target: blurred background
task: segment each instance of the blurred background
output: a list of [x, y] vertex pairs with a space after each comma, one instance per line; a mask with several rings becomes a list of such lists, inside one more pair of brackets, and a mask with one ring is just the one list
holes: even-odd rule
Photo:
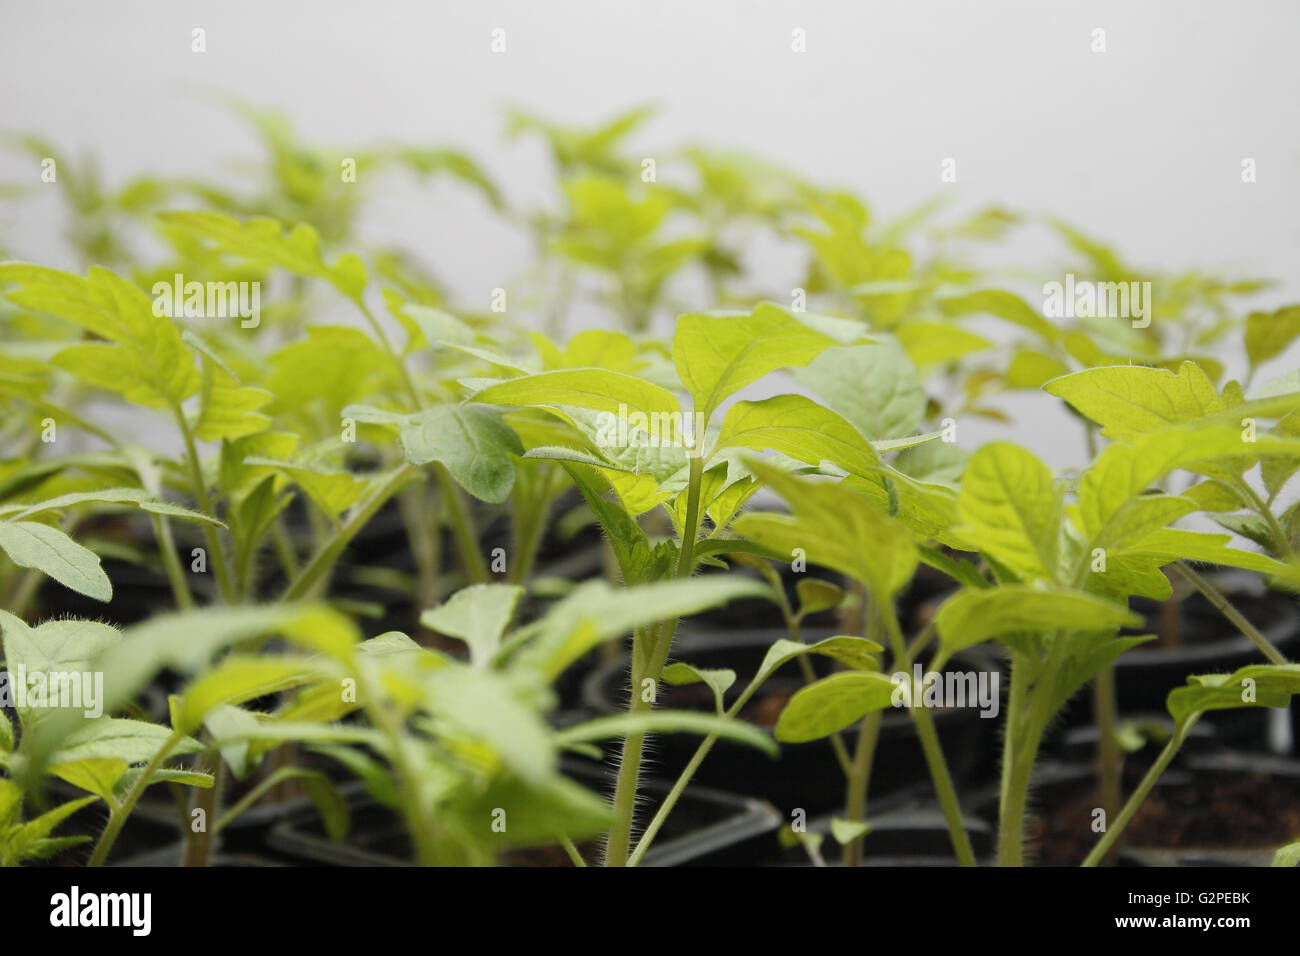
[[[223, 94], [287, 113], [304, 142], [348, 152], [388, 141], [455, 146], [481, 163], [516, 209], [556, 203], [549, 155], [540, 138], [506, 138], [506, 108], [519, 107], [560, 122], [589, 127], [642, 103], [659, 110], [627, 143], [647, 156], [691, 143], [750, 150], [817, 183], [847, 187], [865, 198], [875, 216], [894, 218], [938, 196], [971, 211], [994, 203], [1030, 215], [1057, 215], [1113, 246], [1140, 267], [1169, 271], [1197, 268], [1280, 280], [1250, 307], [1274, 309], [1300, 294], [1300, 131], [1294, 94], [1300, 87], [1300, 6], [1292, 2], [934, 2], [675, 0], [639, 4], [587, 1], [454, 3], [228, 0], [4, 3], [0, 7], [0, 130], [43, 136], [74, 157], [93, 151], [107, 183], [120, 183], [142, 173], [231, 178], [263, 152], [253, 129], [219, 100]], [[472, 191], [445, 179], [429, 184], [391, 175], [366, 204], [361, 234], [418, 251], [458, 300], [483, 308], [491, 290], [527, 269], [534, 252], [528, 236]], [[27, 200], [2, 206], [0, 236], [6, 249], [44, 264], [76, 268], [63, 239], [67, 216], [30, 156], [0, 151], [0, 184], [36, 187]], [[1019, 271], [1026, 297], [1065, 267], [1066, 249], [1041, 222], [1030, 221], [997, 246], [995, 267]], [[1034, 395], [1012, 395], [1003, 403], [1015, 420], [1015, 437], [1060, 467], [1080, 463], [1083, 453], [1074, 422], [1034, 420], [1046, 403]], [[752, 251], [775, 289], [798, 283], [792, 264], [763, 246]], [[970, 447], [1011, 427], [979, 421], [961, 443]], [[941, 163], [955, 159], [956, 183], [940, 182]], [[1242, 183], [1242, 160], [1255, 160], [1256, 182]], [[192, 52], [193, 29], [205, 30], [206, 52]], [[493, 30], [504, 30], [505, 52], [492, 52]], [[795, 30], [804, 30], [805, 53], [791, 49]], [[1278, 375], [1296, 363], [1285, 355], [1276, 360]]]

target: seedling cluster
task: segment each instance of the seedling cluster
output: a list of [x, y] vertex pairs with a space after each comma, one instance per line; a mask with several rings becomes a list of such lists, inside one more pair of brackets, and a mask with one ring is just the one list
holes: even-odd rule
[[[512, 114], [510, 134], [542, 138], [553, 158], [555, 204], [522, 210], [462, 151], [400, 144], [346, 152], [304, 144], [282, 117], [241, 107], [267, 148], [259, 179], [242, 188], [149, 175], [116, 188], [45, 141], [10, 141], [66, 200], [73, 271], [23, 261], [21, 237], [8, 236], [0, 276], [0, 626], [6, 683], [0, 737], [0, 861], [60, 860], [96, 866], [161, 846], [191, 866], [230, 852], [298, 852], [312, 827], [342, 847], [374, 818], [393, 822], [392, 861], [426, 864], [720, 862], [692, 835], [706, 809], [746, 807], [724, 859], [863, 862], [877, 817], [916, 801], [941, 811], [947, 854], [962, 865], [1031, 863], [1043, 847], [1030, 809], [1066, 714], [1092, 714], [1095, 805], [1077, 827], [1085, 866], [1144, 843], [1140, 812], [1188, 741], [1223, 714], [1287, 707], [1300, 679], [1287, 653], [1300, 631], [1256, 620], [1250, 587], [1291, 609], [1300, 580], [1300, 510], [1287, 493], [1300, 464], [1300, 378], [1261, 373], [1300, 337], [1300, 306], [1251, 310], [1264, 282], [1145, 272], [1072, 227], [993, 208], [955, 219], [936, 205], [884, 222], [857, 195], [811, 183], [754, 157], [705, 148], [634, 153], [648, 109], [584, 130]], [[392, 171], [450, 179], [535, 241], [536, 267], [457, 302], [418, 252], [359, 240], [359, 213]], [[1228, 670], [1181, 670], [1163, 688], [1165, 714], [1136, 721], [1124, 698], [1124, 663], [1179, 641], [1179, 613], [1196, 600], [1250, 647]], [[1087, 466], [1060, 473], [1016, 442], [970, 443], [965, 425], [980, 418], [1032, 430], [1036, 412], [1011, 422], [998, 400], [1016, 391], [1081, 430]], [[1058, 236], [1070, 264], [1038, 293], [974, 263], [973, 250], [1031, 226]], [[749, 265], [755, 243], [779, 243], [800, 263], [796, 286], [781, 289]], [[692, 781], [725, 757], [730, 790], [751, 799], [711, 804]], [[760, 784], [813, 752], [826, 763], [776, 796]], [[591, 706], [601, 668], [619, 674], [611, 707]], [[1244, 342], [1249, 374], [1232, 378], [1223, 357]], [[1293, 864], [1300, 851], [1280, 838], [1266, 849]], [[601, 322], [579, 330], [571, 316], [596, 309]]]

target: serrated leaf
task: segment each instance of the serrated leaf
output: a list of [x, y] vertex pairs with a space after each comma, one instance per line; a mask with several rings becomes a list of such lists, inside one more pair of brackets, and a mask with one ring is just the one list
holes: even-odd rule
[[1060, 538], [1062, 498], [1046, 465], [1026, 450], [1007, 442], [994, 442], [982, 447], [973, 454], [967, 465], [957, 503], [961, 524], [958, 530], [965, 538], [978, 543], [979, 549], [1023, 577], [1051, 580], [1056, 576]]
[[1194, 362], [1184, 362], [1176, 373], [1163, 369], [1137, 365], [1090, 368], [1047, 382], [1044, 390], [1065, 400], [1081, 414], [1101, 426], [1103, 435], [1119, 440], [1125, 440], [1173, 425], [1191, 423], [1225, 408], [1210, 378]]
[[[124, 760], [129, 764], [144, 764], [152, 759], [172, 733], [170, 728], [133, 719], [103, 717], [86, 722], [65, 737], [50, 759], [51, 767], [93, 759], [107, 758]], [[199, 751], [202, 747], [198, 742], [186, 737], [173, 747], [173, 753], [180, 754]]]
[[831, 348], [818, 355], [807, 367], [793, 371], [795, 379], [821, 397], [829, 407], [847, 420], [863, 435], [873, 439], [891, 439], [910, 435], [922, 421], [925, 412], [926, 398], [915, 369], [904, 350], [891, 338], [881, 337], [873, 344]]
[[244, 221], [217, 212], [163, 212], [158, 217], [166, 226], [184, 231], [212, 244], [223, 254], [260, 266], [283, 268], [297, 275], [324, 279], [353, 301], [360, 300], [368, 280], [364, 265], [355, 255], [344, 254], [331, 266], [321, 258], [319, 234], [306, 223], [297, 224], [286, 234], [281, 223], [271, 218], [255, 218]]
[[198, 389], [201, 380], [193, 356], [170, 318], [155, 313], [153, 302], [141, 289], [105, 269], [93, 267], [85, 279], [69, 273], [17, 263], [0, 264], [0, 281], [18, 284], [20, 288], [8, 294], [10, 299], [21, 305], [64, 318], [107, 340], [107, 343], [75, 345], [61, 351], [52, 362], [91, 383], [117, 391], [133, 402], [153, 408], [169, 408], [180, 404]]
[[778, 369], [805, 365], [838, 342], [802, 324], [783, 309], [769, 304], [761, 304], [749, 315], [725, 316], [695, 314], [679, 317], [673, 341], [673, 357], [681, 380], [694, 400], [694, 412], [702, 413], [706, 423], [724, 399], [745, 386]]

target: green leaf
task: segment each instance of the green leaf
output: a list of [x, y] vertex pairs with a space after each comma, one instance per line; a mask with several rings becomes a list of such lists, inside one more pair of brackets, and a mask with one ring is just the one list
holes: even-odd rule
[[186, 331], [182, 338], [204, 357], [198, 414], [193, 419], [193, 428], [196, 436], [202, 441], [219, 441], [223, 439], [234, 439], [266, 430], [271, 420], [257, 410], [269, 403], [275, 397], [265, 389], [242, 385], [232, 370], [199, 338]]
[[1163, 369], [1137, 365], [1091, 368], [1055, 379], [1043, 386], [1045, 391], [1064, 399], [1082, 415], [1102, 426], [1102, 434], [1118, 440], [1125, 440], [1172, 425], [1194, 422], [1223, 409], [1224, 405], [1208, 375], [1192, 362], [1184, 362], [1176, 373]]
[[788, 702], [775, 727], [776, 738], [781, 742], [798, 743], [821, 739], [852, 724], [870, 712], [891, 706], [895, 685], [891, 679], [881, 674], [862, 671], [835, 673], [799, 690]]
[[[1300, 468], [1300, 451], [1296, 455], [1268, 457], [1261, 460], [1261, 475], [1264, 486], [1271, 499], [1279, 495], [1287, 482]], [[1291, 412], [1280, 419], [1272, 431], [1273, 434], [1290, 438], [1300, 438], [1300, 412]]]
[[201, 381], [193, 356], [170, 318], [155, 314], [153, 302], [141, 289], [105, 269], [93, 267], [85, 279], [67, 272], [16, 263], [0, 264], [0, 283], [17, 283], [21, 288], [8, 294], [11, 300], [21, 305], [64, 318], [108, 341], [104, 343], [77, 345], [64, 349], [51, 361], [91, 383], [120, 392], [129, 400], [153, 408], [172, 408], [196, 392]]
[[[754, 461], [754, 472], [790, 505], [794, 516], [756, 513], [742, 514], [734, 523], [734, 532], [793, 559], [801, 553], [809, 563], [833, 569], [864, 584], [878, 600], [888, 600], [911, 579], [918, 561], [914, 539], [909, 529], [880, 511], [875, 504], [841, 484], [800, 479]], [[871, 548], [863, 547], [861, 542], [871, 542]]]
[[1182, 726], [1191, 716], [1205, 711], [1257, 706], [1286, 707], [1292, 695], [1300, 692], [1300, 664], [1281, 665], [1251, 665], [1240, 668], [1232, 674], [1195, 675], [1188, 678], [1187, 685], [1171, 691], [1167, 698], [1167, 708], [1177, 725]]
[[799, 615], [805, 616], [836, 608], [843, 602], [845, 595], [844, 590], [831, 582], [813, 578], [801, 578], [796, 584], [796, 591], [799, 598]]
[[955, 362], [972, 353], [992, 347], [994, 343], [984, 337], [959, 327], [939, 323], [917, 322], [913, 321], [897, 329], [897, 336], [911, 362], [921, 369]]
[[318, 666], [303, 658], [232, 654], [187, 686], [179, 698], [173, 700], [172, 721], [175, 729], [184, 733], [192, 733], [200, 726], [209, 712], [220, 706], [237, 704], [299, 686], [319, 678], [322, 674]]
[[747, 745], [773, 756], [778, 753], [778, 748], [769, 735], [752, 725], [736, 719], [685, 711], [666, 710], [624, 714], [594, 719], [566, 728], [556, 733], [556, 744], [565, 748], [579, 744], [651, 733], [689, 733], [703, 736], [716, 735], [721, 738]]
[[468, 645], [472, 662], [475, 666], [486, 667], [500, 650], [502, 636], [514, 613], [517, 603], [525, 590], [518, 585], [493, 584], [472, 585], [457, 592], [437, 608], [424, 611], [420, 617], [420, 622], [431, 630], [463, 640]]
[[36, 627], [30, 627], [13, 615], [0, 610], [0, 633], [3, 637], [6, 665], [12, 671], [21, 665], [28, 673], [77, 672], [90, 670], [96, 657], [121, 641], [123, 633], [110, 625], [95, 621], [66, 618], [47, 621]]
[[[66, 736], [50, 759], [51, 768], [93, 759], [119, 759], [131, 764], [145, 764], [153, 758], [173, 732], [167, 727], [131, 719], [103, 717], [88, 721]], [[173, 748], [173, 753], [181, 754], [200, 751], [203, 747], [195, 740], [186, 737]]]
[[1104, 449], [1080, 481], [1077, 512], [1080, 528], [1091, 540], [1100, 536], [1130, 502], [1166, 475], [1178, 469], [1213, 470], [1218, 463], [1249, 457], [1291, 456], [1300, 453], [1300, 443], [1291, 438], [1261, 433], [1254, 442], [1245, 442], [1241, 427], [1211, 422], [1169, 428], [1145, 434], [1128, 442], [1117, 442]]
[[630, 633], [634, 628], [687, 616], [738, 598], [770, 595], [766, 585], [747, 579], [711, 576], [650, 583], [627, 589], [614, 589], [600, 579], [580, 585], [552, 607], [542, 619], [512, 635], [510, 645], [519, 644], [521, 649], [511, 658], [511, 670], [539, 673], [548, 683], [581, 656], [601, 643]]
[[1070, 368], [1058, 359], [1045, 353], [1029, 349], [1021, 349], [1016, 352], [1007, 368], [1006, 377], [1008, 386], [1017, 389], [1039, 389], [1047, 382], [1068, 374]]
[[462, 665], [453, 665], [435, 669], [424, 675], [423, 708], [445, 725], [440, 736], [463, 739], [467, 744], [489, 747], [510, 773], [525, 781], [542, 783], [554, 772], [555, 758], [549, 729], [535, 710], [520, 700], [514, 684], [498, 673]]
[[1300, 841], [1280, 847], [1276, 850], [1272, 860], [1271, 866], [1278, 867], [1294, 867], [1300, 864]]
[[371, 486], [370, 480], [344, 468], [331, 469], [317, 464], [286, 462], [255, 456], [247, 456], [242, 464], [249, 466], [274, 469], [292, 478], [307, 495], [330, 519], [335, 520], [364, 497]]
[[767, 304], [761, 304], [749, 315], [723, 316], [696, 314], [682, 316], [678, 320], [673, 342], [673, 357], [681, 380], [693, 398], [695, 412], [702, 413], [706, 422], [724, 399], [745, 386], [778, 369], [806, 365], [828, 348], [837, 344], [834, 340], [803, 325], [782, 308]]
[[296, 275], [325, 279], [351, 300], [359, 301], [369, 279], [360, 258], [350, 254], [343, 255], [331, 266], [321, 257], [319, 236], [314, 228], [304, 223], [296, 224], [286, 236], [279, 221], [268, 218], [255, 218], [242, 222], [231, 216], [208, 212], [166, 212], [157, 217], [166, 225], [212, 243], [221, 253], [258, 266], [283, 268]]
[[119, 782], [130, 766], [126, 760], [116, 757], [90, 757], [81, 760], [59, 763], [50, 768], [51, 773], [70, 784], [103, 799], [111, 805], [115, 804], [115, 790]]
[[393, 313], [400, 319], [409, 318], [410, 343], [407, 348], [418, 349], [446, 343], [470, 346], [478, 337], [473, 329], [444, 310], [427, 306], [408, 303]]
[[142, 490], [131, 488], [111, 488], [95, 491], [73, 492], [31, 504], [24, 503], [0, 506], [0, 515], [11, 516], [11, 520], [18, 520], [41, 512], [64, 509], [79, 504], [99, 503], [114, 504], [132, 504], [147, 512], [224, 527], [222, 522], [206, 515], [154, 497]]
[[516, 434], [502, 420], [500, 410], [481, 404], [445, 404], [411, 416], [402, 427], [399, 440], [407, 460], [417, 466], [436, 461], [444, 465], [458, 483], [469, 493], [482, 500], [495, 504], [506, 501], [514, 484], [515, 466], [512, 456], [522, 454], [523, 449]]
[[[98, 797], [92, 796], [66, 802], [26, 823], [7, 839], [6, 856], [12, 856], [19, 860], [26, 858], [41, 858], [59, 849], [73, 844], [77, 838], [66, 838], [60, 841], [46, 841], [47, 836], [61, 823], [78, 810], [95, 801]], [[48, 843], [54, 846], [41, 846]]]
[[895, 340], [883, 336], [874, 344], [831, 348], [821, 353], [807, 366], [794, 372], [795, 379], [821, 397], [829, 407], [842, 416], [863, 435], [876, 439], [900, 438], [911, 434], [924, 418], [926, 397], [911, 360]]
[[664, 669], [662, 676], [664, 681], [671, 685], [684, 685], [701, 682], [707, 685], [713, 692], [717, 712], [720, 716], [724, 710], [724, 695], [736, 680], [735, 670], [725, 669], [700, 669], [683, 662], [675, 662]]
[[1048, 467], [1028, 451], [1007, 442], [994, 442], [977, 449], [968, 463], [958, 499], [959, 533], [972, 542], [977, 542], [979, 549], [1023, 577], [1052, 580], [1057, 574], [1062, 498]]
[[811, 644], [785, 639], [778, 640], [769, 648], [756, 674], [755, 684], [762, 683], [777, 669], [795, 658], [805, 654], [817, 654], [829, 657], [854, 670], [875, 671], [879, 667], [878, 655], [883, 652], [883, 647], [877, 642], [864, 638], [841, 635], [825, 639]]
[[608, 832], [612, 810], [606, 800], [556, 772], [536, 782], [507, 777], [492, 780], [485, 789], [474, 788], [454, 800], [448, 809], [465, 833], [486, 832], [480, 821], [493, 819], [493, 811], [507, 809], [505, 832], [490, 833], [490, 838], [495, 846], [553, 846], [561, 835], [576, 841], [582, 841]]
[[1109, 632], [1125, 626], [1139, 626], [1143, 619], [1126, 607], [1085, 592], [1062, 588], [1038, 589], [1014, 585], [1004, 585], [998, 587], [961, 591], [943, 603], [937, 612], [936, 622], [944, 649], [949, 654], [992, 638], [1023, 633], [1041, 634], [1061, 630]]
[[864, 821], [851, 821], [839, 818], [831, 818], [830, 827], [833, 838], [842, 845], [846, 845], [860, 839], [868, 834], [872, 829], [870, 825]]
[[1030, 330], [1049, 341], [1060, 339], [1060, 332], [1020, 297], [1012, 293], [1000, 290], [982, 290], [958, 295], [937, 297], [936, 303], [944, 315], [954, 318], [981, 313], [989, 314]]
[[37, 522], [21, 521], [0, 521], [0, 550], [4, 550], [18, 567], [38, 569], [65, 586], [100, 601], [107, 602], [112, 599], [112, 586], [96, 555], [57, 528]]
[[[221, 705], [211, 709], [204, 719], [204, 726], [213, 740], [222, 740], [242, 730], [248, 730], [258, 726], [263, 718], [245, 709], [230, 705]], [[249, 740], [236, 740], [222, 745], [220, 749], [222, 758], [237, 779], [243, 780], [255, 763], [251, 758]]]
[[1252, 364], [1257, 365], [1281, 354], [1300, 334], [1300, 305], [1291, 305], [1279, 309], [1273, 313], [1253, 312], [1246, 318], [1245, 343], [1247, 352]]
[[1125, 549], [1125, 554], [1153, 557], [1165, 563], [1181, 559], [1255, 571], [1300, 585], [1300, 569], [1293, 564], [1280, 562], [1266, 556], [1228, 547], [1230, 535], [1197, 532], [1188, 530], [1167, 528], [1156, 531]]
[[864, 474], [878, 469], [879, 459], [869, 442], [849, 422], [830, 410], [805, 397], [796, 395], [781, 395], [757, 402], [742, 401], [733, 405], [724, 418], [715, 453], [729, 447], [739, 447], [762, 451], [775, 450], [813, 466], [827, 460], [854, 474]]
[[564, 465], [565, 469], [597, 517], [608, 538], [626, 585], [634, 586], [649, 579], [654, 550], [644, 532], [632, 517], [618, 504], [607, 499], [604, 493], [609, 484], [597, 469]]
[[670, 391], [637, 377], [603, 369], [593, 368], [547, 371], [505, 380], [477, 392], [473, 397], [474, 402], [510, 406], [577, 407], [615, 415], [638, 412], [647, 415], [681, 415], [681, 405]]

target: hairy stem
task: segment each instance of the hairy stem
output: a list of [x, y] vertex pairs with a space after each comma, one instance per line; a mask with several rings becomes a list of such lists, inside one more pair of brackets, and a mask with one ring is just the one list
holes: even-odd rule
[[183, 739], [184, 735], [173, 730], [141, 772], [119, 806], [111, 808], [110, 817], [96, 844], [88, 865], [94, 867], [103, 865], [122, 827], [150, 782], [152, 777], [170, 755], [172, 751]]
[[[627, 864], [636, 800], [640, 764], [644, 741], [644, 734], [633, 734], [625, 737], [614, 801], [614, 814], [605, 859], [605, 866], [623, 866]], [[663, 668], [677, 624], [677, 618], [653, 628], [643, 630], [633, 637], [632, 695], [629, 706], [629, 714], [652, 708], [653, 704], [642, 700], [641, 681], [648, 679], [657, 681]], [[703, 463], [701, 456], [696, 454], [690, 457], [687, 506], [676, 577], [682, 579], [690, 576], [695, 567], [695, 549], [700, 523], [700, 503]]]

